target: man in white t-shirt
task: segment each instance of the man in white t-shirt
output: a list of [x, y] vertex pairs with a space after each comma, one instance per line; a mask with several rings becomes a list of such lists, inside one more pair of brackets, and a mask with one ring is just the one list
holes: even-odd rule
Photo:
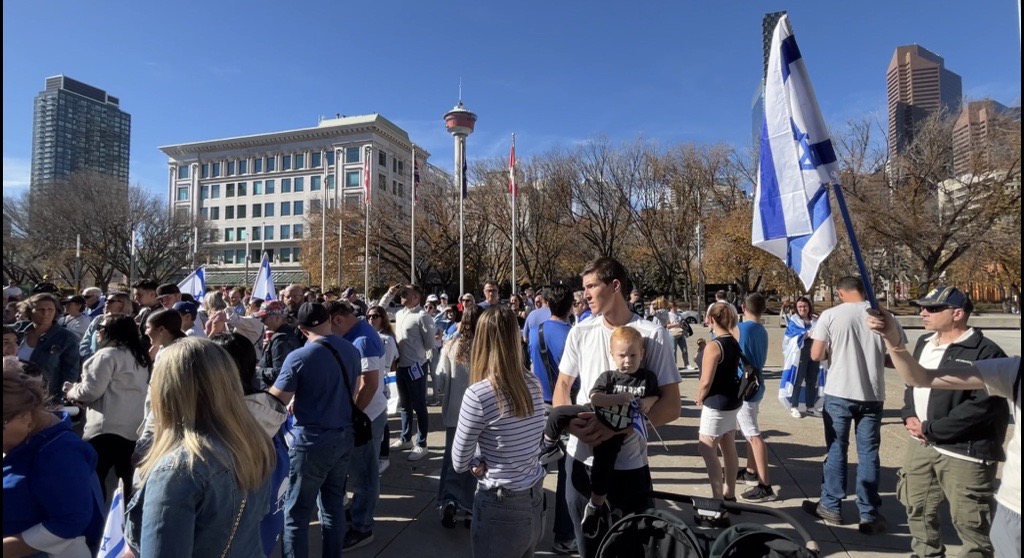
[[[585, 300], [597, 318], [580, 323], [569, 332], [559, 368], [559, 374], [554, 393], [554, 405], [569, 405], [571, 388], [578, 376], [581, 383], [577, 403], [589, 403], [589, 393], [598, 377], [605, 371], [615, 369], [609, 346], [611, 333], [616, 327], [628, 325], [638, 330], [644, 338], [644, 360], [641, 366], [654, 372], [657, 377], [661, 394], [648, 415], [649, 422], [656, 427], [678, 419], [680, 410], [679, 373], [675, 365], [673, 340], [667, 330], [658, 323], [644, 320], [630, 310], [626, 297], [631, 291], [631, 282], [624, 267], [613, 258], [603, 257], [591, 262], [582, 273]], [[642, 511], [653, 506], [653, 501], [642, 494], [653, 487], [646, 449], [646, 439], [634, 432], [628, 435], [617, 457], [615, 468], [615, 482], [607, 495], [610, 512], [599, 519], [598, 538], [585, 538], [581, 528], [585, 508], [590, 496], [589, 468], [593, 459], [592, 447], [610, 438], [615, 433], [596, 419], [592, 413], [583, 413], [568, 428], [571, 435], [567, 448], [566, 473], [570, 481], [566, 489], [566, 499], [574, 525], [580, 556], [585, 557], [595, 554], [601, 537], [611, 523], [611, 517]]]
[[817, 361], [829, 360], [830, 364], [824, 391], [825, 438], [827, 449], [820, 501], [803, 501], [803, 510], [834, 526], [842, 523], [841, 502], [846, 496], [849, 436], [854, 433], [858, 458], [856, 489], [860, 533], [873, 535], [887, 532], [887, 522], [880, 512], [881, 500], [878, 490], [880, 479], [879, 453], [885, 382], [884, 376], [885, 350], [881, 339], [870, 331], [865, 322], [865, 311], [871, 306], [866, 300], [863, 282], [858, 277], [846, 276], [835, 285], [843, 304], [823, 311], [812, 332], [811, 358]]
[[1002, 480], [995, 496], [997, 508], [992, 520], [990, 535], [995, 557], [1021, 556], [1021, 472], [1020, 383], [1021, 361], [1020, 356], [982, 360], [968, 366], [943, 367], [930, 371], [919, 364], [905, 347], [906, 341], [892, 315], [887, 312], [872, 311], [866, 320], [867, 325], [883, 337], [893, 364], [908, 386], [914, 387], [949, 390], [974, 390], [985, 389], [990, 396], [1002, 397], [1012, 402], [1012, 413], [1015, 426], [1013, 435], [1006, 450], [1007, 458], [1002, 473]]
[[3, 294], [6, 301], [17, 301], [21, 299], [24, 294], [23, 290], [18, 285], [16, 280], [12, 279], [8, 282], [8, 286], [3, 289]]

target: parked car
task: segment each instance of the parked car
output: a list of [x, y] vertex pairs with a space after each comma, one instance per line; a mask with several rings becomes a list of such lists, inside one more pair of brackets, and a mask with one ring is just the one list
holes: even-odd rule
[[702, 322], [702, 318], [699, 312], [692, 310], [687, 310], [682, 312], [682, 317], [686, 322], [692, 326]]

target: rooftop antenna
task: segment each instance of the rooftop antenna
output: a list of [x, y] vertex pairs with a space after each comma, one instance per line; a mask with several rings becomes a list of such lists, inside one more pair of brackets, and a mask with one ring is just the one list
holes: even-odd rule
[[462, 95], [462, 78], [460, 75], [459, 82], [459, 91], [458, 95], [459, 103], [461, 105], [463, 96]]

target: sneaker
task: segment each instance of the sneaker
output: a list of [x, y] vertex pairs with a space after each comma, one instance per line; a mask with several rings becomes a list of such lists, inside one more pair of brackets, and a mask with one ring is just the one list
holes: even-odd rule
[[697, 369], [697, 367], [696, 366], [691, 364], [691, 365], [686, 366], [685, 369], [688, 371], [696, 371]]
[[548, 443], [546, 440], [542, 445], [539, 460], [542, 465], [547, 465], [556, 462], [565, 456], [565, 453], [560, 440]]
[[414, 444], [413, 444], [412, 440], [403, 441], [399, 440], [394, 442], [390, 445], [390, 449], [395, 450], [407, 450], [413, 448]]
[[597, 538], [607, 526], [610, 510], [607, 503], [603, 505], [599, 508], [588, 501], [581, 523], [581, 529], [585, 537], [592, 539]]
[[346, 551], [356, 549], [370, 544], [375, 540], [372, 531], [363, 532], [357, 531], [353, 529], [349, 529], [344, 537], [343, 548]]
[[818, 502], [814, 502], [807, 500], [803, 500], [801, 507], [806, 513], [820, 519], [825, 523], [831, 525], [842, 525], [842, 516], [840, 511], [834, 511], [826, 509]]
[[869, 521], [861, 520], [858, 526], [858, 531], [863, 534], [870, 535], [878, 535], [885, 534], [889, 528], [887, 522], [883, 517], [879, 516]]
[[758, 485], [742, 493], [741, 496], [744, 500], [752, 502], [769, 502], [777, 500], [777, 496], [770, 485], [759, 484]]
[[822, 407], [815, 407], [807, 410], [807, 414], [814, 417], [824, 417], [824, 412]]
[[447, 502], [440, 508], [441, 522], [442, 526], [450, 529], [456, 527], [456, 519], [457, 507], [454, 502]]
[[408, 459], [410, 461], [417, 461], [424, 458], [428, 456], [429, 452], [427, 448], [420, 446], [415, 446], [409, 454]]
[[790, 413], [792, 417], [798, 419], [803, 418], [803, 414], [798, 408], [794, 407], [790, 409]]
[[749, 486], [755, 486], [759, 483], [759, 478], [757, 474], [753, 472], [751, 472], [744, 468], [741, 468], [737, 473], [737, 478], [736, 476], [737, 483], [741, 483], [745, 484]]
[[555, 554], [562, 555], [574, 555], [578, 554], [578, 547], [576, 539], [572, 538], [573, 539], [561, 540], [557, 540], [553, 542], [552, 550]]
[[383, 474], [390, 466], [390, 459], [386, 457], [379, 459], [379, 474]]

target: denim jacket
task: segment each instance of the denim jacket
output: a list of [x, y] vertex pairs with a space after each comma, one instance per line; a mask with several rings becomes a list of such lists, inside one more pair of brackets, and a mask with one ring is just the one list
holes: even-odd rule
[[[220, 557], [231, 540], [228, 556], [246, 558], [261, 556], [260, 522], [269, 509], [269, 479], [258, 489], [245, 494], [239, 489], [226, 448], [217, 441], [212, 441], [214, 450], [189, 466], [183, 447], [165, 456], [154, 466], [142, 487], [137, 490], [128, 506], [125, 530], [127, 542], [137, 556], [149, 558], [172, 557]], [[240, 517], [233, 539], [231, 535], [236, 519]], [[246, 505], [242, 510], [243, 497]]]
[[[54, 323], [49, 330], [40, 337], [30, 359], [32, 363], [40, 367], [44, 372], [44, 377], [47, 382], [50, 395], [57, 401], [61, 400], [63, 395], [62, 388], [64, 382], [77, 382], [80, 377], [80, 370], [79, 339], [74, 333], [60, 325]], [[26, 335], [36, 327], [33, 323], [27, 323], [21, 328], [16, 328], [22, 336]]]

